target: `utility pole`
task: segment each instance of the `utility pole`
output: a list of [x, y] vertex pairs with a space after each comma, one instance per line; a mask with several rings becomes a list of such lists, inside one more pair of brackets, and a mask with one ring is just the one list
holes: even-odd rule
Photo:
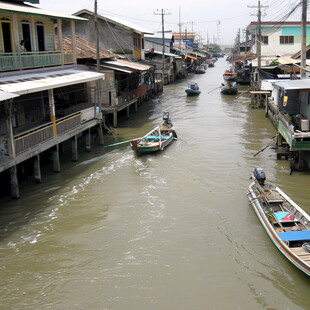
[[245, 54], [247, 54], [248, 50], [248, 30], [245, 30]]
[[95, 15], [95, 25], [96, 41], [96, 50], [97, 66], [97, 71], [100, 72], [100, 60], [99, 43], [99, 36], [98, 25], [97, 8], [97, 0], [95, 0], [95, 9], [94, 7]]
[[[100, 70], [100, 55], [99, 38], [98, 21], [97, 4], [97, 0], [95, 0], [94, 6], [95, 20], [95, 24], [96, 42], [96, 49], [97, 71], [99, 74]], [[96, 82], [97, 86], [97, 106], [95, 106], [95, 113], [100, 112], [101, 110], [101, 81], [99, 80]]]
[[306, 76], [306, 69], [305, 71], [306, 65], [306, 42], [307, 22], [307, 0], [303, 0], [302, 3], [302, 23], [301, 28], [302, 32], [301, 49], [301, 61], [300, 76], [301, 78], [305, 78]]
[[178, 23], [179, 29], [179, 41], [180, 51], [181, 49], [181, 24], [182, 26], [181, 21], [181, 8], [179, 5], [179, 25]]
[[164, 86], [164, 78], [165, 60], [165, 43], [164, 20], [164, 16], [166, 15], [170, 15], [172, 14], [167, 12], [163, 9], [162, 8], [160, 14], [158, 10], [156, 11], [159, 13], [156, 13], [154, 12], [155, 15], [161, 15], [162, 17], [162, 45], [163, 43], [162, 52], [162, 82]]
[[258, 9], [257, 18], [258, 16], [257, 29], [258, 27], [256, 42], [256, 52], [258, 60], [258, 66], [257, 64], [258, 71], [261, 67], [261, 42], [262, 38], [261, 31], [261, 9], [263, 8], [267, 8], [270, 6], [261, 6], [261, 4], [259, 0], [257, 6], [250, 6], [248, 5], [249, 8], [256, 8]]
[[237, 42], [238, 46], [237, 44], [238, 48], [238, 55], [240, 55], [241, 51], [241, 49], [240, 44], [241, 46], [240, 42], [241, 40], [240, 36], [241, 36], [240, 32], [240, 28], [239, 27], [238, 34], [238, 41]]

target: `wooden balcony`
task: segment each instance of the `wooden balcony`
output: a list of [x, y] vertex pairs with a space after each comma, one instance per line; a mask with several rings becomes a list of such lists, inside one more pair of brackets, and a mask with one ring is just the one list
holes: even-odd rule
[[[10, 53], [0, 53], [0, 72], [26, 69], [43, 67], [52, 66], [62, 65], [62, 56], [61, 52], [57, 51], [47, 51], [45, 52], [27, 52], [18, 54]], [[75, 56], [73, 51], [69, 51], [63, 54], [63, 64], [71, 64], [75, 63]]]
[[24, 132], [14, 136], [15, 146], [15, 148], [16, 156], [24, 151], [27, 150], [53, 138], [53, 124], [50, 122], [43, 125]]
[[[42, 143], [54, 138], [53, 127], [53, 122], [49, 122], [42, 125], [14, 136], [15, 146], [15, 151], [17, 155], [34, 147], [38, 146]], [[81, 125], [81, 114], [82, 113], [78, 112], [71, 115], [58, 119], [56, 122], [57, 135], [60, 136], [68, 131]]]
[[81, 113], [79, 112], [76, 113], [62, 118], [61, 118], [56, 121], [57, 135], [60, 135], [76, 127], [80, 126], [81, 122]]
[[118, 104], [120, 105], [125, 104], [136, 98], [138, 98], [138, 89], [136, 89], [131, 91], [130, 91], [123, 94], [119, 96], [118, 97]]

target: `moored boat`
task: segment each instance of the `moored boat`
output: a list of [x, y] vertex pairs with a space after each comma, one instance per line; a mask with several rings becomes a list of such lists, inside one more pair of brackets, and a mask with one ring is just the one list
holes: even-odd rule
[[200, 94], [202, 92], [199, 89], [199, 87], [197, 83], [192, 83], [191, 85], [190, 83], [189, 89], [188, 87], [185, 91], [187, 94], [187, 96], [196, 96]]
[[222, 84], [221, 89], [221, 93], [227, 95], [234, 95], [238, 94], [238, 90], [235, 82], [233, 83]]
[[223, 75], [224, 80], [227, 81], [235, 81], [235, 77], [236, 78], [233, 72], [228, 70], [226, 70]]
[[203, 66], [199, 66], [201, 67], [197, 67], [195, 70], [195, 73], [198, 74], [202, 74], [206, 73], [206, 71]]
[[253, 182], [250, 184], [247, 195], [250, 202], [255, 212], [264, 228], [275, 245], [288, 260], [310, 277], [310, 216], [292, 200], [280, 189], [276, 186], [268, 182], [265, 182], [266, 178], [265, 174], [262, 168], [256, 168], [252, 176]]
[[143, 154], [156, 152], [164, 150], [177, 136], [173, 126], [170, 119], [168, 112], [163, 112], [163, 123], [159, 126], [155, 127], [154, 129], [138, 140], [134, 140], [130, 142], [133, 149], [138, 156]]

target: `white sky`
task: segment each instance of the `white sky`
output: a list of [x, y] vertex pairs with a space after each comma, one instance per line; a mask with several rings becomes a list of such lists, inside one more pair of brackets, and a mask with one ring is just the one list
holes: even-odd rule
[[[181, 14], [182, 31], [194, 31], [202, 36], [206, 41], [208, 36], [211, 43], [219, 37], [222, 44], [229, 45], [233, 45], [239, 29], [244, 30], [251, 21], [257, 21], [256, 15], [257, 9], [247, 7], [259, 4], [257, 0], [198, 0], [194, 1], [184, 0], [159, 0], [155, 1], [143, 0], [116, 0], [112, 1], [98, 0], [98, 13], [115, 16], [154, 32], [161, 30], [161, 16], [153, 13], [163, 9], [170, 14], [165, 16], [165, 30], [179, 31], [179, 10]], [[40, 7], [48, 10], [65, 14], [72, 14], [81, 9], [85, 9], [94, 10], [94, 0], [40, 0]], [[269, 7], [262, 10], [263, 14], [263, 20], [281, 20], [299, 0], [261, 0], [261, 5]], [[301, 20], [301, 13], [299, 9], [290, 19], [297, 20]]]

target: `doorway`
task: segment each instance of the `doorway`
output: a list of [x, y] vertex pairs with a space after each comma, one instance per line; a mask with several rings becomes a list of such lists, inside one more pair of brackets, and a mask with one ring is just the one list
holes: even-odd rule
[[22, 29], [23, 39], [25, 42], [25, 48], [27, 52], [31, 52], [32, 50], [31, 39], [30, 24], [27, 22], [23, 22], [22, 25]]
[[41, 51], [45, 51], [45, 42], [44, 29], [44, 25], [42, 24], [36, 24], [37, 36], [38, 46], [38, 50]]
[[11, 22], [7, 21], [1, 21], [1, 29], [3, 37], [3, 52], [6, 53], [11, 53], [13, 52], [12, 41], [12, 35], [11, 26]]

